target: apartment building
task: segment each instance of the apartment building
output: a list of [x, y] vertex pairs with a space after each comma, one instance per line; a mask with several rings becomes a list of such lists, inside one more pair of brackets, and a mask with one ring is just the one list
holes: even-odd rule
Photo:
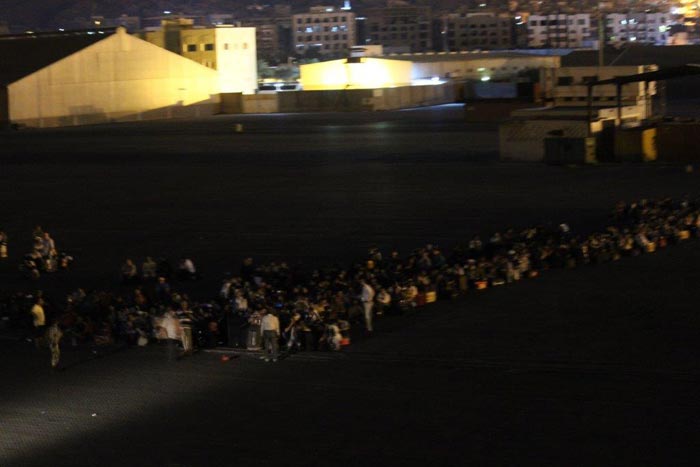
[[314, 50], [323, 55], [347, 53], [352, 46], [356, 44], [356, 35], [355, 14], [349, 10], [326, 6], [313, 7], [306, 13], [292, 15], [292, 31], [294, 52], [302, 54]]
[[267, 18], [255, 18], [245, 19], [241, 21], [241, 25], [245, 27], [254, 27], [256, 32], [257, 53], [259, 58], [270, 61], [275, 62], [286, 59], [291, 47], [290, 40], [291, 16], [287, 17]]
[[609, 44], [618, 46], [633, 42], [656, 45], [666, 45], [670, 38], [670, 27], [674, 20], [673, 16], [669, 13], [659, 13], [629, 12], [627, 13], [609, 13], [605, 15], [606, 33], [606, 37]]
[[585, 13], [575, 14], [554, 13], [556, 14], [532, 15], [528, 18], [527, 28], [528, 30], [528, 46], [536, 48], [579, 48], [584, 46], [584, 40], [596, 32], [591, 30], [591, 21], [590, 14]]
[[506, 49], [514, 47], [514, 23], [509, 14], [500, 14], [492, 12], [465, 12], [449, 14], [442, 18], [443, 49], [447, 51], [457, 51], [479, 49], [489, 50]]
[[384, 7], [365, 10], [366, 21], [367, 44], [382, 45], [386, 51], [396, 48], [407, 48], [412, 52], [425, 52], [433, 49], [433, 40], [431, 31], [432, 25], [432, 11], [430, 7], [402, 5]]

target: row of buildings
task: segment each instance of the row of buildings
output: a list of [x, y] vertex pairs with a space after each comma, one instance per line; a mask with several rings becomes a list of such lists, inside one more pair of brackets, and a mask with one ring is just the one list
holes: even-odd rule
[[449, 13], [435, 13], [430, 7], [390, 2], [386, 7], [365, 9], [359, 16], [346, 1], [343, 6], [316, 6], [305, 12], [293, 14], [290, 5], [276, 5], [260, 14], [238, 18], [234, 14], [176, 15], [166, 10], [162, 16], [143, 18], [124, 16], [116, 18], [92, 17], [86, 27], [124, 27], [131, 32], [140, 31], [151, 32], [163, 29], [163, 25], [176, 23], [191, 28], [202, 28], [224, 25], [255, 28], [258, 57], [273, 63], [285, 62], [291, 56], [312, 58], [345, 56], [350, 48], [357, 45], [381, 45], [387, 53], [446, 52], [469, 50], [501, 50], [519, 48], [597, 48], [601, 42], [618, 47], [634, 42], [647, 44], [664, 45], [687, 43], [696, 31], [695, 24], [686, 20], [689, 14], [700, 10], [677, 8], [666, 5], [655, 10], [610, 10], [573, 12], [563, 7], [558, 12], [500, 11], [486, 8], [462, 9]]
[[[511, 118], [500, 129], [501, 155], [502, 159], [578, 161], [601, 160], [629, 157], [655, 158], [654, 131], [644, 128], [655, 114], [654, 103], [659, 92], [656, 80], [700, 76], [700, 47], [696, 46], [662, 47], [631, 47], [610, 58], [617, 66], [595, 65], [595, 51], [585, 50], [564, 54], [522, 51], [422, 52], [384, 55], [379, 45], [355, 50], [345, 58], [301, 65], [301, 90], [273, 94], [258, 93], [255, 29], [222, 25], [214, 28], [190, 28], [179, 25], [130, 35], [123, 27], [0, 37], [0, 55], [15, 59], [0, 62], [0, 126], [49, 127], [184, 117], [189, 118], [229, 113], [382, 110], [455, 102], [459, 86], [470, 89], [464, 118], [474, 115], [483, 120], [489, 112], [507, 110]], [[673, 83], [687, 99], [687, 89], [698, 89], [697, 80]], [[520, 84], [528, 84], [533, 93], [525, 100], [520, 94]], [[327, 25], [337, 24], [330, 15]]]
[[130, 32], [160, 30], [163, 22], [188, 22], [194, 27], [208, 27], [220, 25], [232, 25], [255, 28], [258, 56], [273, 63], [284, 62], [291, 56], [322, 57], [343, 57], [351, 47], [357, 45], [380, 45], [388, 52], [405, 53], [474, 50], [501, 50], [517, 48], [576, 48], [597, 47], [600, 42], [617, 47], [633, 42], [658, 45], [685, 43], [693, 39], [694, 27], [690, 26], [682, 10], [671, 8], [649, 10], [563, 11], [549, 12], [501, 11], [484, 8], [458, 10], [450, 13], [436, 14], [427, 6], [402, 4], [366, 9], [359, 16], [346, 1], [345, 6], [316, 6], [305, 12], [293, 14], [288, 5], [278, 5], [264, 10], [266, 14], [236, 19], [233, 14], [193, 15], [174, 15], [170, 12], [161, 16], [142, 19], [128, 16], [116, 18], [93, 17], [87, 27], [108, 27], [125, 26]]

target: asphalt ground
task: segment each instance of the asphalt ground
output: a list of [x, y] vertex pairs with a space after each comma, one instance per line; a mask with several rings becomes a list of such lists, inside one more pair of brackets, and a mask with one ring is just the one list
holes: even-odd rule
[[53, 373], [48, 369], [49, 355], [24, 343], [1, 341], [0, 373], [7, 375], [0, 386], [0, 458], [3, 466], [97, 466], [326, 465], [330, 460], [339, 465], [696, 465], [699, 376], [697, 294], [699, 248], [695, 242], [651, 254], [594, 267], [553, 271], [538, 278], [469, 295], [461, 300], [422, 308], [406, 316], [379, 320], [376, 336], [355, 342], [345, 352], [298, 354], [273, 365], [246, 354], [222, 364], [219, 354], [201, 353], [182, 361], [168, 362], [165, 349], [157, 346], [120, 350], [97, 357], [84, 350], [64, 350], [65, 371]]
[[[362, 260], [371, 245], [406, 253], [429, 242], [448, 249], [476, 234], [488, 235], [498, 229], [564, 221], [578, 231], [602, 226], [616, 201], [698, 193], [698, 174], [685, 174], [681, 167], [629, 165], [566, 168], [497, 162], [498, 136], [496, 125], [465, 125], [461, 107], [445, 107], [387, 113], [228, 116], [192, 121], [153, 122], [5, 133], [0, 158], [0, 227], [10, 235], [10, 260], [0, 263], [0, 281], [14, 288], [39, 288], [63, 292], [77, 287], [102, 288], [119, 283], [119, 267], [128, 256], [140, 263], [147, 255], [167, 258], [173, 263], [185, 255], [193, 259], [204, 279], [200, 284], [185, 285], [204, 297], [217, 289], [226, 272], [238, 272], [241, 260], [250, 255], [258, 262], [282, 260], [308, 268]], [[28, 283], [16, 272], [23, 253], [31, 250], [31, 230], [38, 224], [51, 233], [60, 249], [76, 257], [72, 272], [43, 278], [39, 283]], [[244, 133], [234, 133], [235, 123], [243, 123]]]
[[[272, 365], [245, 354], [224, 364], [217, 354], [201, 353], [182, 361], [168, 362], [164, 348], [115, 349], [95, 355], [86, 349], [64, 351], [65, 372], [50, 372], [48, 354], [16, 340], [0, 339], [0, 466], [31, 465], [72, 466], [112, 465], [175, 466], [244, 465], [522, 465], [695, 465], [698, 434], [698, 242], [692, 241], [656, 253], [598, 266], [549, 272], [540, 277], [381, 320], [375, 337], [356, 341], [344, 352], [300, 354]], [[249, 255], [260, 261], [283, 259], [310, 267], [360, 259], [371, 244], [407, 251], [428, 242], [450, 247], [473, 234], [546, 222], [568, 222], [576, 231], [598, 228], [616, 201], [698, 194], [698, 175], [674, 166], [551, 167], [497, 162], [497, 130], [490, 125], [465, 126], [459, 109], [449, 107], [391, 113], [224, 117], [195, 121], [158, 122], [4, 134], [0, 163], [0, 224], [11, 235], [10, 259], [0, 264], [0, 286], [5, 290], [42, 288], [57, 295], [78, 286], [116, 288], [119, 266], [126, 256], [192, 256], [205, 277], [199, 283], [180, 285], [204, 296], [217, 293], [219, 280]], [[73, 270], [29, 284], [17, 276], [16, 265], [35, 224], [41, 224], [76, 261]], [[235, 123], [244, 123], [243, 134], [233, 132]]]

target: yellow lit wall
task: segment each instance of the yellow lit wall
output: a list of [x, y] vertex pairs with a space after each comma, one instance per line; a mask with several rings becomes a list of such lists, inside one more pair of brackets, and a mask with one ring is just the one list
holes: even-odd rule
[[410, 85], [411, 81], [412, 63], [408, 61], [379, 59], [375, 58], [363, 57], [359, 63], [347, 63], [346, 59], [337, 60], [304, 65], [300, 65], [300, 81], [304, 90], [364, 89], [376, 89]]
[[254, 94], [257, 89], [257, 57], [255, 28], [249, 27], [219, 27], [215, 29], [216, 67], [219, 73], [220, 93], [240, 92], [246, 94]]
[[203, 110], [205, 106], [214, 110], [219, 101], [219, 77], [217, 72], [159, 47], [129, 35], [121, 27], [117, 33], [53, 64], [8, 85], [10, 121], [36, 126], [70, 125], [85, 122], [148, 118], [149, 113], [168, 108], [180, 108], [197, 103]]

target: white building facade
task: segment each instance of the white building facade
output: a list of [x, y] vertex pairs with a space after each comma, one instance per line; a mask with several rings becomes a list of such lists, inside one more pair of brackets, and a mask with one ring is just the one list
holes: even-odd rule
[[528, 19], [527, 25], [528, 33], [528, 46], [535, 48], [579, 48], [584, 47], [584, 41], [591, 36], [591, 19], [590, 14], [583, 13], [581, 14], [561, 14], [531, 15]]
[[292, 20], [293, 48], [295, 52], [303, 54], [315, 48], [322, 55], [339, 54], [349, 51], [352, 46], [356, 44], [356, 35], [355, 14], [350, 11], [333, 7], [320, 6], [311, 8], [307, 13], [293, 15]]

